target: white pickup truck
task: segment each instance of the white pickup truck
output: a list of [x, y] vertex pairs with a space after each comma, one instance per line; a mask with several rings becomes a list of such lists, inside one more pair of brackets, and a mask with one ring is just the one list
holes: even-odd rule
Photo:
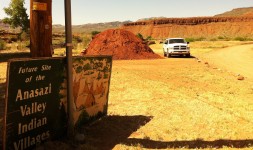
[[178, 55], [183, 56], [190, 57], [190, 51], [189, 42], [186, 42], [184, 38], [169, 38], [167, 39], [166, 39], [163, 45], [163, 50], [165, 58], [166, 57], [171, 57], [173, 55]]

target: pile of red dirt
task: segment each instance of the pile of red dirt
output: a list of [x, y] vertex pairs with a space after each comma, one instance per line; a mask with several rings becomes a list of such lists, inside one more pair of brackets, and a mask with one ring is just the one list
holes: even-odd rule
[[155, 54], [149, 46], [139, 38], [135, 36], [132, 32], [121, 29], [109, 29], [93, 37], [93, 39], [90, 44], [88, 48], [84, 51], [82, 55], [112, 55], [113, 59], [129, 60], [130, 59], [155, 59], [162, 58], [157, 54]]

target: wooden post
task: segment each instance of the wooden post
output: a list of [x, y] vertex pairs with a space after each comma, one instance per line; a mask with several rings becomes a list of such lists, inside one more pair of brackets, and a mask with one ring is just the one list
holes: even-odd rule
[[71, 139], [73, 137], [75, 133], [74, 128], [73, 107], [74, 109], [73, 91], [73, 81], [72, 64], [73, 66], [72, 59], [72, 32], [71, 7], [71, 0], [66, 0], [64, 1], [65, 5], [65, 25], [66, 43], [66, 51], [67, 57], [66, 55], [67, 61], [67, 92], [68, 118], [68, 135]]
[[52, 0], [30, 0], [30, 46], [31, 56], [34, 57], [52, 57]]

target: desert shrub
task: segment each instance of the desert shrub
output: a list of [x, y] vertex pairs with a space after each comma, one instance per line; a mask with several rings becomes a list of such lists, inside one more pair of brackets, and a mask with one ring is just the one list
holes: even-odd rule
[[73, 49], [77, 49], [78, 43], [79, 42], [75, 39], [72, 40]]
[[148, 45], [156, 44], [156, 42], [154, 41], [148, 41]]
[[222, 40], [226, 38], [222, 36], [221, 36], [216, 37], [220, 40]]
[[18, 40], [18, 38], [16, 37], [11, 37], [10, 42], [10, 43], [13, 42], [17, 42]]
[[82, 39], [83, 43], [82, 41], [83, 47], [83, 48], [87, 48], [91, 40], [91, 37], [87, 35], [86, 35], [84, 36], [83, 37], [83, 41]]
[[184, 39], [188, 42], [194, 42], [196, 40], [193, 38], [186, 38]]
[[206, 40], [207, 39], [203, 37], [200, 37], [196, 38], [185, 38], [186, 41], [189, 42], [202, 41]]
[[73, 38], [73, 40], [77, 42], [77, 43], [81, 43], [82, 42], [82, 38], [80, 36], [76, 35], [74, 35]]
[[22, 32], [20, 35], [20, 40], [22, 41], [26, 41], [30, 40], [30, 36], [29, 33], [25, 32]]
[[237, 41], [252, 41], [252, 39], [247, 37], [235, 37], [234, 40]]
[[148, 38], [147, 36], [145, 40], [149, 41], [147, 40], [153, 40], [152, 36], [148, 36]]
[[22, 41], [21, 40], [17, 41], [18, 46], [17, 44], [17, 50], [24, 50], [30, 47], [30, 40]]
[[0, 39], [0, 50], [5, 50], [6, 49], [6, 45], [5, 41], [4, 41]]
[[54, 49], [59, 48], [64, 48], [65, 46], [65, 39], [63, 38], [59, 38], [61, 39], [53, 39], [53, 41], [52, 41]]
[[231, 40], [231, 38], [224, 36], [218, 36], [218, 38], [217, 36], [218, 40], [227, 41]]
[[219, 39], [215, 38], [211, 38], [210, 41], [217, 41]]
[[92, 37], [93, 37], [101, 32], [99, 31], [92, 31], [91, 33]]
[[195, 39], [197, 41], [203, 41], [207, 39], [204, 37], [200, 37]]
[[142, 40], [144, 40], [143, 35], [140, 33], [139, 32], [136, 36]]

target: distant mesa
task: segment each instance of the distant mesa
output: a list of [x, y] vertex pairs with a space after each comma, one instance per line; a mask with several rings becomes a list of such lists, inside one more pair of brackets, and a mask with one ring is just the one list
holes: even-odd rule
[[[135, 22], [127, 21], [121, 22], [117, 21], [100, 23], [92, 23], [80, 25], [73, 25], [72, 30], [73, 34], [89, 34], [93, 31], [97, 31], [101, 32], [110, 29], [123, 29], [131, 32], [135, 34], [141, 33], [144, 37], [152, 36], [150, 37], [157, 39], [162, 40], [169, 37], [175, 37], [194, 38], [198, 39], [203, 37], [207, 39], [234, 39], [238, 37], [244, 37], [249, 39], [253, 39], [253, 27], [253, 7], [248, 7], [244, 8], [237, 8], [227, 12], [213, 16], [205, 17], [199, 17], [177, 18], [153, 17], [140, 19]], [[10, 33], [19, 33], [19, 29], [11, 29], [9, 25], [5, 24], [0, 20], [0, 30], [2, 30], [0, 34], [0, 38], [6, 41], [10, 41], [9, 39], [5, 40], [6, 36], [8, 38]], [[53, 36], [59, 37], [63, 37], [65, 32], [65, 26], [57, 24], [53, 26]]]
[[134, 22], [124, 24], [121, 28], [133, 32], [134, 34], [141, 33], [145, 37], [150, 36], [156, 39], [164, 39], [168, 37], [173, 37], [196, 38], [206, 38], [213, 39], [218, 37], [221, 38], [228, 38], [232, 39], [238, 37], [245, 37], [251, 39], [253, 38], [253, 27], [252, 29], [253, 23], [253, 7], [249, 7], [247, 8], [240, 8], [221, 14], [213, 16], [207, 17], [199, 17], [177, 18], [162, 18], [162, 17], [158, 19], [154, 18], [141, 20]]
[[91, 42], [88, 48], [81, 54], [84, 55], [112, 55], [113, 59], [127, 60], [132, 59], [157, 59], [161, 58], [159, 55], [155, 54], [149, 46], [139, 38], [137, 36], [130, 32], [122, 29], [110, 29], [96, 35]]
[[253, 7], [246, 7], [242, 8], [237, 8], [227, 12], [220, 14], [214, 16], [216, 17], [234, 17], [249, 16], [253, 16]]

